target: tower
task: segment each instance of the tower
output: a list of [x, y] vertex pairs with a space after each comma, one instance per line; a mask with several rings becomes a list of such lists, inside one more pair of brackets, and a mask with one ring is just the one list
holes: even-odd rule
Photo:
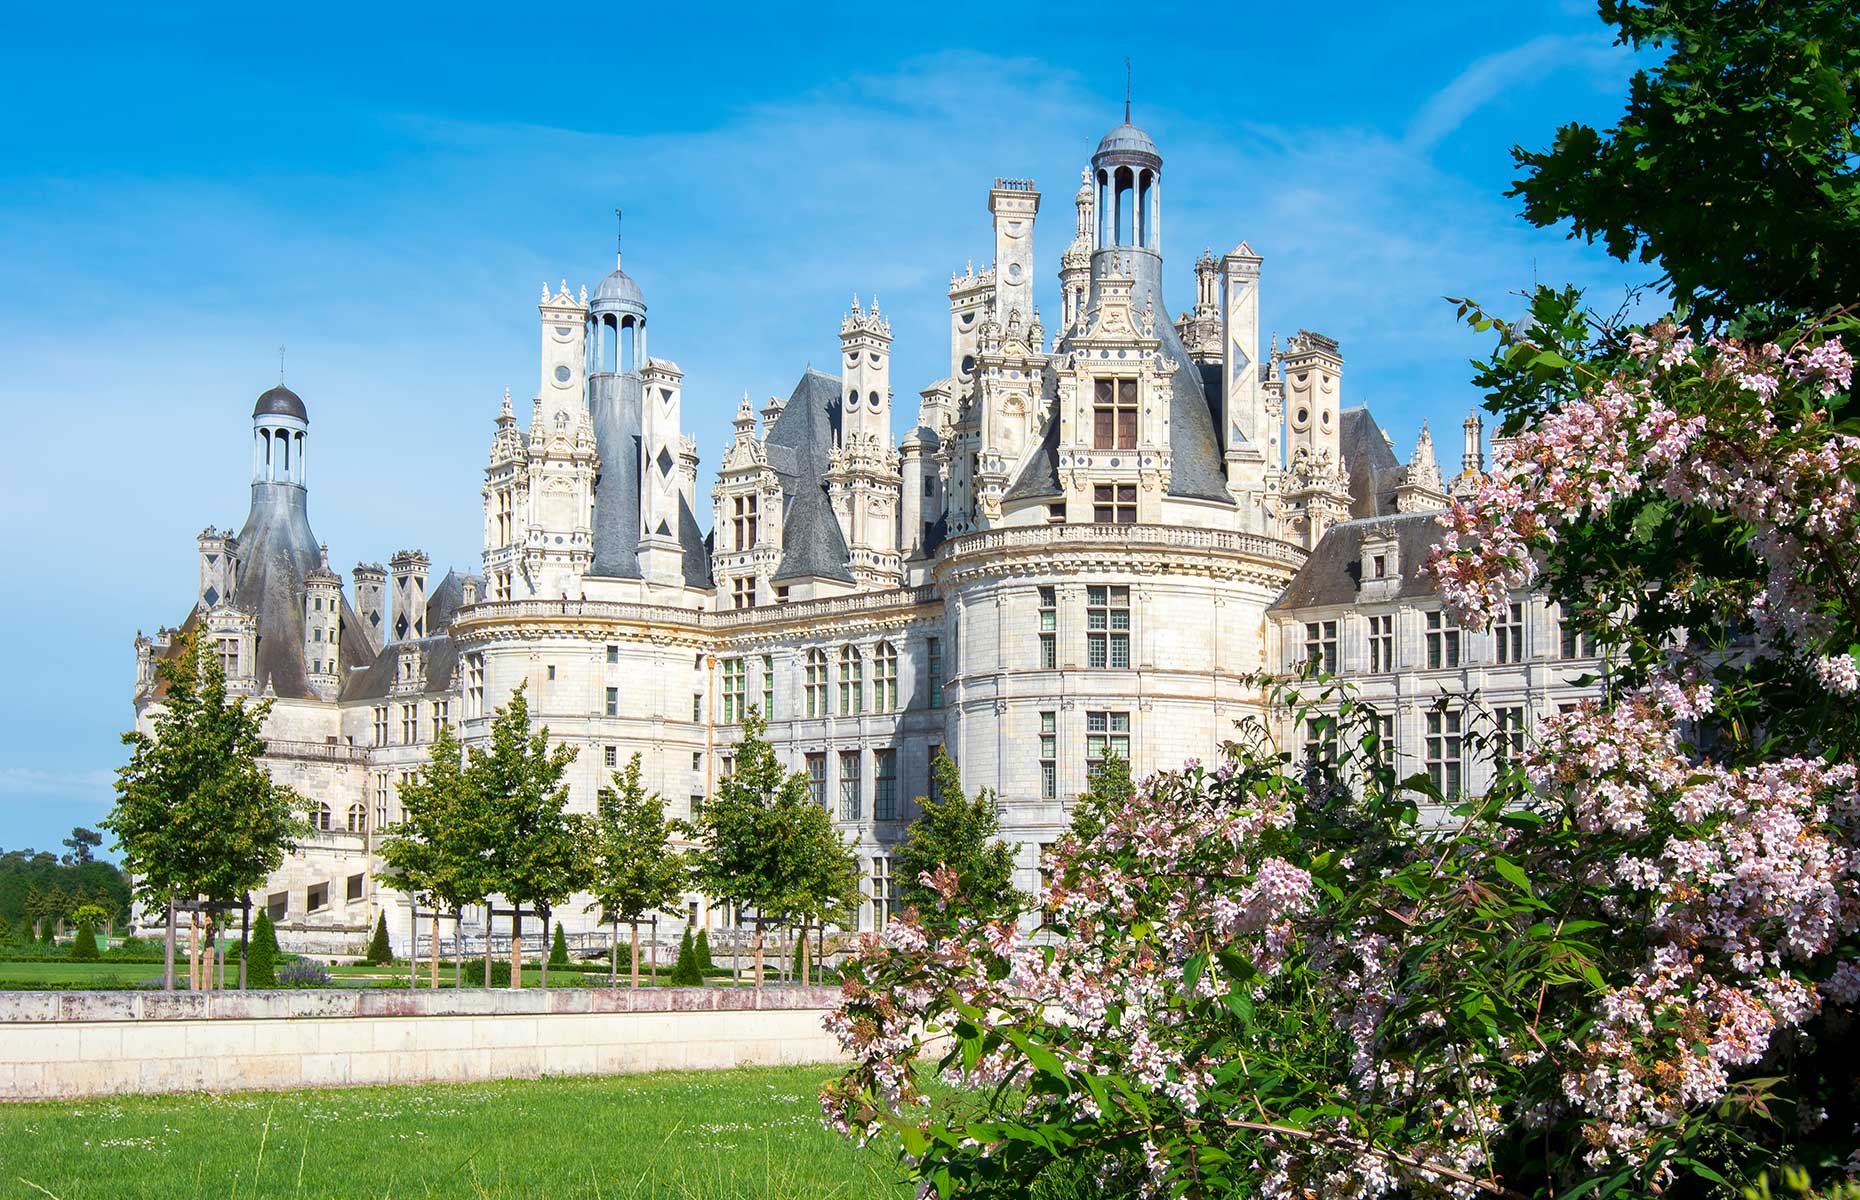
[[1288, 534], [1308, 548], [1315, 547], [1328, 527], [1348, 518], [1350, 503], [1346, 472], [1340, 450], [1341, 355], [1335, 339], [1303, 329], [1289, 340], [1280, 360], [1284, 376], [1288, 463], [1283, 495], [1286, 513], [1293, 527]]
[[1244, 240], [1220, 260], [1218, 279], [1210, 278], [1219, 291], [1222, 441], [1228, 488], [1240, 506], [1246, 529], [1264, 532], [1268, 466], [1277, 467], [1276, 422], [1269, 420], [1259, 355], [1259, 287], [1261, 259]]
[[1032, 317], [1033, 232], [1040, 198], [1032, 180], [996, 178], [989, 195], [989, 210], [993, 216], [995, 247], [995, 321], [1006, 326], [1012, 314], [1018, 313], [1024, 322]]
[[1094, 194], [1091, 172], [1081, 171], [1081, 186], [1075, 196], [1077, 219], [1075, 237], [1062, 255], [1059, 275], [1062, 299], [1062, 333], [1069, 333], [1075, 329], [1083, 314], [1090, 288], [1090, 264], [1095, 235]]
[[429, 559], [423, 552], [416, 550], [401, 550], [390, 559], [389, 568], [392, 579], [392, 603], [391, 624], [394, 641], [417, 640], [426, 637], [426, 587]]
[[674, 363], [650, 358], [641, 371], [640, 504], [639, 558], [642, 576], [650, 583], [665, 586], [681, 585], [683, 552], [679, 536], [681, 500], [683, 496], [681, 462], [684, 440], [680, 432], [682, 374]]
[[382, 649], [387, 631], [386, 594], [387, 573], [379, 563], [358, 564], [352, 569], [356, 613], [362, 632], [376, 654]]
[[199, 568], [197, 602], [206, 609], [210, 610], [233, 601], [236, 579], [237, 538], [229, 531], [222, 531], [210, 525], [198, 536]]
[[[505, 388], [486, 470], [483, 491], [484, 515], [483, 560], [488, 600], [513, 599], [517, 565], [528, 534], [528, 480], [526, 440], [514, 417], [509, 389]], [[362, 568], [356, 568], [357, 604], [363, 602]], [[377, 651], [380, 647], [381, 634], [372, 632]], [[363, 622], [370, 620], [364, 611]]]
[[1449, 490], [1453, 496], [1469, 495], [1477, 491], [1484, 477], [1483, 422], [1477, 413], [1471, 413], [1463, 424], [1462, 469], [1449, 485]]
[[321, 549], [321, 563], [305, 576], [303, 624], [303, 647], [306, 681], [312, 689], [325, 699], [333, 699], [341, 683], [340, 642], [341, 607], [341, 577], [329, 568], [327, 549], [325, 545]]
[[1183, 313], [1177, 322], [1177, 330], [1192, 360], [1201, 365], [1216, 364], [1222, 362], [1223, 330], [1223, 304], [1222, 265], [1206, 249], [1195, 264], [1196, 294], [1195, 306], [1191, 311]]
[[841, 423], [841, 442], [846, 446], [857, 440], [870, 439], [883, 449], [890, 443], [890, 391], [889, 378], [892, 334], [888, 320], [882, 316], [875, 295], [869, 314], [863, 311], [855, 294], [849, 314], [843, 317], [840, 333], [842, 348], [844, 411]]
[[538, 308], [542, 323], [541, 381], [526, 442], [527, 465], [525, 538], [516, 564], [520, 590], [527, 596], [565, 596], [578, 589], [593, 560], [593, 489], [598, 467], [595, 434], [586, 401], [587, 338], [589, 314], [585, 287], [577, 300], [564, 281], [553, 296], [546, 287]]

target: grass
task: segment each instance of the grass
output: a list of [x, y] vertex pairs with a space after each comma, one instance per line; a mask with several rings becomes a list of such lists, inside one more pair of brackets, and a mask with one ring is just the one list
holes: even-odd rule
[[670, 1200], [750, 1198], [876, 1200], [912, 1195], [893, 1160], [878, 1146], [859, 1148], [821, 1127], [816, 1092], [832, 1068], [817, 1067], [266, 1093], [119, 1098], [0, 1106], [0, 1200], [190, 1197], [199, 1200], [379, 1200], [462, 1197], [471, 1200]]
[[[162, 963], [110, 961], [88, 962], [51, 960], [22, 962], [0, 961], [0, 991], [91, 988], [104, 989], [137, 988], [152, 981], [157, 988], [162, 975]], [[406, 988], [408, 968], [404, 962], [389, 966], [354, 964], [326, 966], [325, 970], [340, 986]], [[552, 970], [551, 988], [608, 986], [607, 972], [577, 972]], [[528, 965], [523, 972], [524, 987], [540, 987], [541, 969]], [[177, 985], [184, 989], [188, 971], [184, 954], [176, 960]], [[228, 963], [226, 973], [228, 989], [237, 987], [237, 959]], [[453, 987], [453, 968], [444, 964], [440, 971], [441, 988]], [[730, 987], [732, 981], [727, 974], [706, 980], [707, 987]], [[670, 986], [670, 968], [659, 971], [658, 986]], [[426, 990], [428, 967], [422, 963], [419, 975], [420, 990]], [[642, 969], [640, 987], [652, 986], [650, 974]], [[628, 987], [629, 974], [623, 969], [618, 978], [619, 987]], [[746, 975], [743, 986], [750, 986], [752, 982]], [[770, 984], [778, 982], [771, 972]]]
[[152, 978], [160, 980], [162, 965], [136, 962], [47, 962], [0, 962], [0, 990], [23, 990], [52, 987], [61, 989], [82, 987], [115, 988], [134, 987]]

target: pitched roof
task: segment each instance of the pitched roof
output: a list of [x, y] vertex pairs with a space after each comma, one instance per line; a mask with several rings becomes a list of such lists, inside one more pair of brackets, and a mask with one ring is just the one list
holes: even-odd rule
[[389, 696], [398, 677], [402, 658], [416, 649], [424, 654], [424, 679], [418, 695], [442, 695], [449, 692], [457, 664], [457, 645], [449, 635], [439, 634], [419, 639], [388, 643], [371, 664], [346, 676], [339, 698], [342, 702], [376, 700]]
[[1344, 408], [1339, 415], [1339, 450], [1348, 471], [1352, 518], [1366, 518], [1395, 512], [1394, 493], [1402, 468], [1384, 433], [1366, 407]]
[[1399, 583], [1393, 596], [1404, 599], [1429, 598], [1435, 594], [1433, 580], [1420, 569], [1443, 531], [1432, 512], [1387, 515], [1343, 522], [1329, 528], [1269, 612], [1357, 603], [1360, 580], [1362, 546], [1366, 536], [1391, 535], [1397, 539]]
[[[642, 577], [638, 557], [641, 499], [642, 379], [629, 375], [598, 375], [591, 380], [589, 406], [601, 467], [595, 486], [593, 530], [594, 560], [589, 572], [592, 576], [635, 579]], [[681, 499], [676, 532], [683, 552], [682, 573], [689, 587], [712, 588], [708, 548], [689, 505]]]
[[[307, 522], [307, 493], [301, 486], [270, 482], [253, 483], [251, 506], [246, 523], [239, 533], [234, 606], [256, 617], [257, 632], [255, 688], [262, 695], [268, 687], [277, 697], [306, 699], [314, 695], [308, 684], [304, 653], [304, 577], [321, 566], [321, 549]], [[345, 623], [354, 617], [345, 607]]]
[[840, 427], [840, 379], [809, 369], [804, 373], [782, 411], [767, 428], [764, 445], [769, 464], [776, 474], [784, 496], [783, 552], [773, 580], [819, 577], [850, 583], [849, 550], [827, 497], [825, 483], [832, 448], [837, 444]]

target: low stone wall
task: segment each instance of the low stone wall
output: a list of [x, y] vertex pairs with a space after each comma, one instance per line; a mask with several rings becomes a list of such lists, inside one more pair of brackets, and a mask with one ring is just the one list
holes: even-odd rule
[[411, 991], [384, 989], [194, 993], [134, 992], [0, 993], [0, 1100], [68, 1098], [112, 1094], [413, 1083], [837, 1062], [843, 1055], [821, 1022], [837, 993], [825, 988], [696, 988], [578, 989]]

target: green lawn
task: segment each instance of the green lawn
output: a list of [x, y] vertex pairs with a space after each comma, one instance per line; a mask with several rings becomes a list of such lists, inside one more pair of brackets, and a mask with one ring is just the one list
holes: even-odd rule
[[[163, 966], [159, 963], [87, 962], [0, 962], [0, 990], [55, 986], [62, 988], [85, 987], [115, 988], [132, 987], [149, 980], [160, 980]], [[185, 979], [185, 965], [181, 964], [180, 973]]]
[[622, 1200], [724, 1198], [887, 1200], [911, 1195], [885, 1150], [856, 1147], [820, 1126], [816, 1090], [832, 1071], [819, 1067], [451, 1085], [116, 1099], [0, 1106], [0, 1198], [78, 1200], [125, 1197], [244, 1198], [389, 1198], [460, 1197], [475, 1200]]

